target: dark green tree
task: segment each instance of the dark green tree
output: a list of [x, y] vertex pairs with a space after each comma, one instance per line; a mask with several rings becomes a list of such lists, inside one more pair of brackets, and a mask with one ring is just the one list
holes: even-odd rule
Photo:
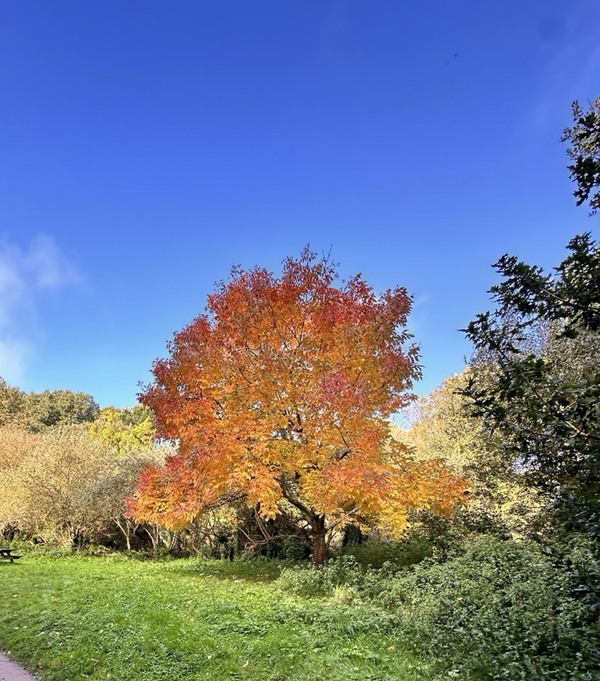
[[579, 206], [588, 200], [593, 214], [600, 208], [600, 191], [592, 193], [594, 189], [600, 187], [600, 97], [591, 103], [588, 111], [584, 111], [579, 102], [575, 101], [572, 106], [574, 125], [565, 129], [562, 140], [570, 143], [570, 147], [567, 152], [573, 162], [568, 168], [571, 174], [571, 178], [576, 182], [577, 188], [574, 193]]
[[[477, 414], [483, 417], [487, 426], [500, 434], [505, 454], [512, 464], [524, 472], [524, 479], [552, 502], [553, 517], [569, 529], [577, 529], [600, 539], [600, 246], [587, 234], [575, 237], [568, 245], [570, 254], [555, 270], [555, 274], [545, 274], [541, 268], [522, 263], [513, 256], [503, 256], [495, 266], [504, 280], [490, 291], [498, 306], [495, 312], [481, 314], [466, 328], [466, 335], [472, 341], [484, 367], [485, 381], [479, 381], [477, 370], [465, 391], [471, 399]], [[528, 340], [542, 322], [548, 330], [544, 348], [531, 352]]]
[[8, 385], [4, 379], [0, 377], [0, 427], [8, 424], [19, 423], [22, 421], [26, 394], [18, 388]]
[[91, 395], [81, 392], [74, 392], [66, 390], [44, 391], [40, 393], [26, 393], [18, 388], [8, 385], [0, 376], [0, 426], [11, 424], [24, 428], [32, 432], [39, 432], [48, 427], [80, 424], [93, 422], [99, 415], [100, 409]]
[[28, 429], [34, 432], [39, 432], [48, 427], [80, 424], [94, 421], [99, 413], [99, 407], [91, 395], [81, 392], [74, 392], [66, 390], [47, 391], [47, 390], [40, 393], [28, 393], [24, 400], [24, 418]]

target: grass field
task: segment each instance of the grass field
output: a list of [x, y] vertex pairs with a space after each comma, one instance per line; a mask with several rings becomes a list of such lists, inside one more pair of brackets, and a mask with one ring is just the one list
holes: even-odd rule
[[389, 616], [375, 610], [328, 601], [287, 597], [273, 582], [279, 571], [277, 563], [208, 561], [193, 559], [162, 561], [142, 561], [123, 556], [87, 557], [56, 557], [25, 555], [18, 563], [0, 563], [0, 648], [19, 661], [45, 681], [74, 681], [81, 678], [132, 681], [181, 681], [190, 679], [278, 681], [291, 680], [431, 681], [448, 677], [402, 649]]

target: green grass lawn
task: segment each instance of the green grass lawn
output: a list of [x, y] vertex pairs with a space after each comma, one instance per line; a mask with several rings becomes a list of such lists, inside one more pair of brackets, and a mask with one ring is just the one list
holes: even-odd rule
[[81, 678], [132, 681], [180, 681], [189, 679], [292, 680], [434, 681], [445, 677], [436, 674], [433, 667], [406, 652], [393, 632], [393, 622], [383, 612], [329, 601], [287, 597], [271, 582], [279, 570], [275, 563], [186, 560], [142, 561], [121, 556], [53, 558], [28, 554], [13, 564], [0, 562], [0, 648], [46, 681], [73, 681]]

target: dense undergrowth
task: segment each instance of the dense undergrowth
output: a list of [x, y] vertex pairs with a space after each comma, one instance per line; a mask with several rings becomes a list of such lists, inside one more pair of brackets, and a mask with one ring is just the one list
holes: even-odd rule
[[575, 539], [555, 550], [528, 542], [505, 541], [488, 537], [474, 542], [460, 555], [441, 564], [427, 559], [408, 570], [388, 561], [379, 569], [364, 569], [353, 556], [342, 556], [321, 569], [300, 567], [285, 568], [277, 583], [282, 592], [330, 599], [343, 603], [375, 605], [393, 618], [395, 637], [414, 651], [433, 655], [450, 667], [451, 672], [480, 679], [592, 681], [600, 668], [600, 564], [590, 542]]

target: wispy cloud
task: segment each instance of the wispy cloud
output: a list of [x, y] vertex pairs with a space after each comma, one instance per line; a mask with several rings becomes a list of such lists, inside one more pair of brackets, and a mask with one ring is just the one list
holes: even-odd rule
[[33, 340], [36, 311], [44, 292], [80, 283], [80, 277], [76, 269], [57, 246], [52, 238], [46, 235], [37, 235], [26, 247], [21, 247], [5, 237], [0, 237], [0, 376], [10, 383], [17, 383], [22, 379], [25, 368], [35, 354], [35, 348]]

